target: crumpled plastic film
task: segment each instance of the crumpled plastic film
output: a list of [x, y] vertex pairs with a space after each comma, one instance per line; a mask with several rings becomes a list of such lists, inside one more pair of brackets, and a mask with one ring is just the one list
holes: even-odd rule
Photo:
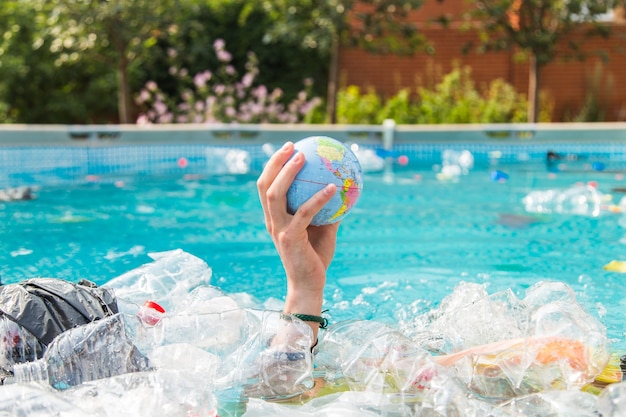
[[231, 373], [231, 379], [241, 382], [245, 396], [269, 399], [289, 398], [303, 393], [313, 387], [313, 361], [311, 351], [313, 336], [310, 326], [297, 318], [277, 312], [256, 310], [246, 310], [259, 316], [259, 325], [256, 334], [225, 360], [227, 368], [240, 370], [238, 378]]
[[514, 398], [501, 404], [496, 411], [492, 412], [491, 416], [512, 417], [596, 417], [600, 416], [607, 417], [611, 416], [607, 414], [599, 414], [598, 411], [596, 397], [592, 394], [580, 391], [564, 391], [552, 390]]
[[[158, 368], [193, 370], [197, 373], [202, 373], [207, 380], [221, 390], [243, 386], [244, 396], [267, 398], [286, 397], [297, 395], [313, 387], [312, 371], [313, 365], [311, 350], [313, 340], [311, 328], [299, 319], [275, 311], [248, 309], [235, 309], [216, 313], [185, 314], [181, 313], [163, 316], [155, 326], [146, 326], [137, 318], [129, 317], [131, 333], [140, 350], [146, 352], [152, 364]], [[194, 367], [194, 358], [204, 360], [203, 365]]]
[[212, 392], [212, 385], [187, 372], [180, 372], [172, 370], [157, 370], [150, 372], [131, 373], [96, 381], [89, 382], [73, 388], [64, 393], [64, 398], [73, 399], [73, 403], [79, 403], [86, 412], [82, 415], [110, 417], [126, 416], [143, 417], [217, 417], [217, 400]]
[[324, 370], [327, 380], [335, 380], [343, 377], [351, 390], [376, 392], [380, 393], [393, 392], [411, 393], [422, 389], [441, 372], [428, 352], [399, 332], [381, 323], [370, 321], [347, 321], [331, 325], [326, 331], [320, 343], [316, 360], [319, 370]]
[[[458, 376], [474, 394], [487, 399], [501, 400], [545, 390], [560, 389], [579, 389], [591, 382], [603, 369], [609, 359], [608, 344], [605, 327], [578, 304], [573, 291], [564, 283], [541, 282], [529, 289], [527, 297], [520, 301], [509, 293], [505, 298], [500, 293], [480, 298], [466, 298], [469, 302], [455, 305], [453, 309], [437, 312], [435, 325], [448, 347], [458, 343], [463, 347], [444, 357], [437, 358], [440, 364], [454, 367]], [[481, 327], [492, 327], [491, 319], [499, 311], [494, 328], [508, 322], [511, 328], [504, 336], [520, 334], [520, 337], [504, 337], [488, 343], [465, 346], [462, 335], [485, 334]], [[463, 295], [466, 286], [461, 285], [454, 292]], [[450, 303], [442, 304], [444, 309], [451, 307]], [[461, 300], [458, 295], [451, 298]]]
[[598, 401], [598, 407], [600, 412], [603, 417], [620, 417], [626, 415], [626, 382], [619, 382], [621, 383], [610, 384], [600, 395]]
[[210, 285], [212, 270], [202, 259], [178, 249], [170, 251], [160, 252], [148, 254], [154, 260], [108, 281], [103, 287], [113, 289], [116, 296], [120, 301], [141, 305], [147, 300], [154, 300], [159, 302], [167, 311], [171, 310], [176, 303], [187, 297], [190, 291], [197, 287]]

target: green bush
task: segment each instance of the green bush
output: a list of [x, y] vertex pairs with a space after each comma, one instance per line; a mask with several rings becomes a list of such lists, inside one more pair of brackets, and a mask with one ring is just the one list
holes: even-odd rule
[[[363, 95], [358, 86], [349, 86], [338, 93], [337, 118], [340, 123], [363, 124], [379, 124], [386, 119], [393, 119], [399, 124], [487, 123], [518, 123], [527, 121], [527, 103], [525, 95], [517, 92], [513, 86], [500, 79], [494, 80], [482, 90], [477, 88], [471, 76], [471, 69], [467, 67], [455, 67], [452, 71], [442, 77], [440, 81], [431, 88], [421, 87], [413, 94], [407, 87], [385, 101], [371, 89]], [[542, 93], [540, 121], [550, 122], [552, 107], [547, 97]]]
[[397, 94], [386, 101], [377, 116], [376, 122], [380, 124], [387, 119], [392, 119], [399, 124], [408, 124], [415, 123], [415, 120], [418, 109], [417, 105], [411, 102], [411, 94], [410, 89], [402, 89]]
[[500, 79], [496, 79], [490, 83], [489, 87], [483, 100], [479, 118], [479, 122], [484, 123], [496, 123], [527, 122], [527, 104], [525, 96], [517, 93], [513, 86]]
[[339, 91], [337, 97], [337, 122], [340, 124], [371, 124], [376, 123], [377, 115], [382, 106], [381, 100], [377, 94], [371, 88], [367, 93], [363, 94], [358, 86], [353, 85]]

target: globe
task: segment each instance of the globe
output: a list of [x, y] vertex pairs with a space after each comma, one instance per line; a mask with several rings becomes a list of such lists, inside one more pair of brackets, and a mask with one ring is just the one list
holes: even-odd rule
[[326, 186], [331, 183], [337, 186], [336, 192], [329, 202], [316, 214], [312, 220], [311, 225], [318, 226], [335, 223], [343, 219], [355, 205], [361, 193], [363, 187], [361, 166], [355, 154], [343, 143], [333, 138], [325, 136], [311, 136], [298, 141], [294, 144], [296, 151], [304, 154], [306, 162], [295, 178], [287, 193], [287, 209], [293, 215], [301, 205]]

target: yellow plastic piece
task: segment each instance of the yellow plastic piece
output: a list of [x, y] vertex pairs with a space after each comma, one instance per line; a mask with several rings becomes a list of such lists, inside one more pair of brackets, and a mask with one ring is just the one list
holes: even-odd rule
[[626, 261], [623, 261], [613, 260], [607, 264], [603, 267], [603, 269], [608, 271], [626, 273]]

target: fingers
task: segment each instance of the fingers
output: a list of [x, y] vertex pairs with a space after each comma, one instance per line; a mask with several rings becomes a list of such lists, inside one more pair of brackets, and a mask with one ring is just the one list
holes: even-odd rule
[[[267, 190], [272, 184], [284, 165], [286, 163], [293, 153], [293, 143], [288, 142], [283, 145], [283, 147], [273, 154], [270, 158], [263, 171], [257, 181], [257, 188], [260, 194], [264, 197]], [[262, 198], [262, 203], [264, 202], [264, 198]]]
[[332, 197], [336, 192], [336, 185], [330, 184], [325, 187], [300, 206], [294, 216], [289, 215], [286, 210], [287, 204], [286, 194], [297, 174], [304, 167], [305, 159], [302, 153], [294, 154], [294, 146], [292, 142], [288, 142], [270, 158], [257, 182], [257, 187], [264, 214], [266, 226], [271, 234], [275, 228], [281, 229], [291, 222], [291, 226], [298, 229], [304, 229], [309, 226], [313, 218]]
[[264, 212], [265, 222], [269, 229], [271, 225], [267, 200], [267, 193], [269, 189], [274, 183], [278, 175], [281, 171], [283, 167], [292, 155], [294, 150], [293, 143], [288, 142], [283, 145], [283, 147], [273, 154], [269, 160], [257, 181], [257, 188], [261, 204]]
[[294, 216], [293, 222], [295, 227], [305, 227], [309, 226], [313, 218], [335, 194], [337, 188], [335, 184], [329, 184], [315, 194], [307, 201], [300, 206]]

